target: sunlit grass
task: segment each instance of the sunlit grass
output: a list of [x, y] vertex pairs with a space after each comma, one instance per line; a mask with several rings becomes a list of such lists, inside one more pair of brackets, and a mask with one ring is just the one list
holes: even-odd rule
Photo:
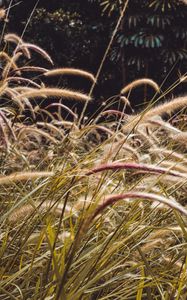
[[[23, 69], [43, 73], [48, 70], [35, 66], [20, 66], [19, 56], [30, 54], [30, 50], [36, 50], [51, 63], [48, 54], [37, 46], [29, 44], [12, 35], [7, 35], [5, 41], [21, 44], [5, 56], [4, 71], [0, 90], [1, 96], [6, 94], [7, 102], [0, 110], [1, 150], [0, 168], [1, 172], [0, 183], [1, 214], [0, 219], [0, 299], [65, 299], [69, 300], [82, 299], [187, 299], [186, 270], [187, 212], [186, 205], [187, 183], [186, 128], [186, 115], [187, 97], [176, 98], [169, 102], [152, 107], [164, 94], [157, 96], [148, 108], [136, 114], [128, 115], [124, 112], [110, 109], [110, 104], [95, 118], [83, 124], [74, 110], [57, 101], [53, 97], [65, 97], [63, 88], [44, 87], [44, 83], [25, 78]], [[71, 97], [73, 101], [91, 99], [87, 94], [73, 91]], [[40, 108], [40, 103], [36, 98], [45, 98], [49, 97], [52, 103], [44, 108]], [[66, 111], [71, 120], [63, 120], [61, 110]], [[47, 110], [51, 107], [57, 107], [56, 114]], [[114, 115], [113, 121], [108, 121], [108, 115]], [[90, 78], [95, 78], [91, 73], [83, 73]], [[25, 112], [30, 113], [29, 121], [25, 116]], [[76, 69], [76, 76], [84, 71]], [[150, 81], [153, 86], [158, 90], [156, 83]], [[163, 120], [165, 113], [170, 116]], [[128, 97], [125, 105], [130, 105]], [[43, 121], [37, 121], [40, 115]]]

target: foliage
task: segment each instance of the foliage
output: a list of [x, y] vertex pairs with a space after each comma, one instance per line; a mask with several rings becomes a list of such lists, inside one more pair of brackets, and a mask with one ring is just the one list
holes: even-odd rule
[[[185, 5], [178, 1], [138, 1], [134, 0], [129, 2], [129, 6], [122, 28], [117, 37], [117, 45], [113, 51], [111, 59], [120, 61], [121, 49], [124, 48], [126, 64], [127, 68], [131, 66], [140, 72], [144, 71], [147, 75], [153, 75], [152, 68], [157, 72], [157, 76], [163, 79], [166, 73], [175, 65], [175, 70], [179, 68], [185, 72], [187, 57], [187, 52], [185, 48], [187, 29], [185, 20], [187, 15], [187, 11]], [[104, 7], [104, 11], [108, 10], [110, 14], [114, 11], [120, 11], [124, 1], [106, 1], [100, 0], [100, 4]]]

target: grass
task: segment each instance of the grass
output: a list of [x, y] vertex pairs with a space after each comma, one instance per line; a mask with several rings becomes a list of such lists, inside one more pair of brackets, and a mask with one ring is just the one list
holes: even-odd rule
[[[91, 101], [89, 95], [75, 91], [46, 87], [41, 81], [41, 74], [57, 74], [37, 66], [20, 66], [20, 57], [31, 58], [31, 49], [40, 53], [42, 57], [52, 63], [50, 56], [37, 46], [27, 43], [18, 37], [10, 34], [5, 37], [5, 41], [16, 45], [12, 53], [1, 52], [4, 62], [0, 92], [2, 97], [6, 99], [6, 104], [1, 106], [0, 111], [1, 148], [0, 167], [1, 172], [0, 185], [1, 214], [0, 219], [0, 299], [45, 299], [82, 300], [109, 299], [187, 299], [187, 213], [186, 202], [187, 188], [186, 117], [187, 95], [163, 104], [156, 104], [165, 94], [156, 95], [154, 99], [146, 109], [136, 114], [128, 115], [122, 112], [108, 108], [95, 118], [83, 123], [74, 111], [54, 99], [68, 96], [74, 101]], [[68, 69], [68, 74], [87, 76], [95, 80], [93, 75], [82, 70]], [[138, 83], [148, 83], [159, 92], [156, 83], [148, 79], [143, 79], [130, 85], [130, 89], [136, 87]], [[24, 70], [39, 73], [39, 80], [25, 78]], [[36, 98], [51, 98], [52, 104], [42, 108]], [[61, 111], [65, 110], [72, 121], [62, 120]], [[57, 113], [48, 112], [49, 106], [57, 107]], [[128, 86], [123, 88], [123, 94], [130, 90]], [[110, 115], [114, 116], [113, 121], [107, 121]], [[128, 95], [124, 103], [130, 105]], [[179, 80], [175, 85], [183, 83]], [[29, 118], [24, 117], [26, 111]], [[163, 116], [168, 113], [167, 120]], [[39, 115], [42, 121], [38, 121]]]

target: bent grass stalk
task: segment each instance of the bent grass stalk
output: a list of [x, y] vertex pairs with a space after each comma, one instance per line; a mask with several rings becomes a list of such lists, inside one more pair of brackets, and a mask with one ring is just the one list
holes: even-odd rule
[[91, 75], [91, 73], [84, 70], [72, 68], [60, 68], [58, 69], [50, 70], [43, 74], [48, 77], [49, 76], [53, 76], [68, 75], [72, 75], [77, 76], [84, 77], [90, 80], [95, 83], [96, 83], [96, 79], [92, 73]]
[[[90, 216], [88, 217], [89, 221], [93, 221], [93, 219], [103, 211], [107, 206], [115, 204], [118, 201], [126, 199], [138, 199], [153, 201], [157, 201], [166, 205], [171, 208], [176, 210], [187, 216], [187, 210], [181, 205], [175, 201], [156, 194], [150, 193], [145, 193], [137, 192], [131, 191], [133, 192], [129, 192], [122, 194], [110, 195], [105, 197], [102, 201], [102, 202]], [[88, 225], [87, 222], [88, 220], [84, 222]], [[85, 224], [84, 223], [83, 227], [84, 229]]]
[[111, 163], [100, 165], [99, 166], [94, 168], [86, 173], [87, 176], [101, 172], [109, 170], [117, 171], [119, 170], [123, 170], [127, 169], [128, 170], [132, 169], [141, 171], [145, 171], [149, 173], [158, 174], [165, 174], [174, 176], [178, 177], [182, 177], [187, 178], [187, 175], [179, 172], [172, 171], [168, 169], [151, 165], [140, 164], [132, 163], [127, 163], [113, 162], [115, 163]]
[[30, 49], [33, 50], [38, 53], [45, 59], [53, 65], [54, 64], [53, 61], [47, 52], [38, 46], [34, 44], [28, 43], [25, 43], [18, 45], [17, 49], [17, 53], [20, 49], [21, 50], [23, 51], [26, 47], [26, 49]]
[[157, 92], [161, 91], [160, 90], [160, 89], [157, 83], [152, 80], [148, 78], [141, 78], [143, 79], [139, 79], [132, 82], [123, 88], [120, 93], [123, 94], [124, 94], [130, 91], [134, 88], [138, 87], [142, 85], [148, 85], [152, 87]]
[[91, 97], [85, 94], [79, 92], [66, 89], [50, 88], [42, 88], [40, 89], [31, 89], [31, 90], [27, 92], [23, 92], [22, 94], [18, 96], [18, 100], [23, 98], [25, 97], [30, 99], [51, 97], [61, 97], [67, 99], [73, 99], [79, 101], [90, 101], [91, 99]]

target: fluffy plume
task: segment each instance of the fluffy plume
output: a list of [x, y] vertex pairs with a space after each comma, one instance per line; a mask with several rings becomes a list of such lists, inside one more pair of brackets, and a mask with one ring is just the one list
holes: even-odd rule
[[[19, 52], [18, 54], [13, 56], [14, 57], [10, 57], [6, 52], [2, 51], [0, 53], [0, 58], [1, 58], [7, 61], [7, 64], [3, 70], [3, 72], [2, 77], [5, 78], [7, 74], [11, 67], [12, 68], [15, 70], [18, 69], [18, 68], [15, 62], [18, 58], [19, 55], [19, 58], [21, 54]], [[19, 74], [20, 74], [19, 70], [18, 73]]]
[[150, 79], [146, 78], [141, 78], [143, 79], [139, 79], [134, 81], [126, 86], [121, 90], [121, 94], [124, 94], [128, 92], [134, 88], [135, 88], [142, 85], [149, 85], [154, 88], [157, 93], [158, 91], [159, 93], [160, 89], [157, 83]]
[[142, 112], [137, 115], [130, 116], [127, 124], [123, 127], [125, 131], [130, 130], [131, 130], [137, 125], [143, 122], [147, 121], [151, 118], [157, 115], [162, 116], [167, 113], [168, 114], [170, 115], [177, 110], [184, 108], [187, 106], [187, 96], [182, 96], [184, 97], [179, 97], [164, 103], [156, 106], [144, 112], [145, 113]]
[[49, 177], [55, 174], [52, 172], [21, 172], [19, 173], [14, 173], [10, 175], [6, 176], [4, 176], [0, 177], [0, 185], [9, 185], [13, 183], [21, 181], [34, 180], [38, 178], [47, 177]]
[[26, 46], [25, 48], [23, 45], [24, 43], [22, 39], [17, 35], [13, 33], [8, 33], [10, 34], [6, 34], [4, 37], [4, 41], [7, 42], [11, 42], [17, 44], [17, 46], [22, 45], [22, 51], [25, 56], [29, 59], [31, 58], [31, 56], [29, 51]]
[[[35, 205], [27, 204], [26, 204], [16, 209], [12, 212], [8, 218], [8, 222], [12, 224], [14, 224], [23, 220], [24, 219], [29, 217], [34, 212], [38, 212], [43, 213], [41, 212], [49, 211], [56, 216], [57, 216], [61, 215], [62, 211], [64, 208], [64, 203], [59, 203], [52, 201], [46, 201], [42, 203], [37, 202], [33, 204]], [[66, 217], [68, 215], [76, 214], [76, 213], [75, 209], [70, 207], [71, 206], [66, 205], [65, 208], [65, 213]]]
[[40, 89], [33, 89], [29, 91], [24, 93], [18, 97], [20, 99], [25, 97], [28, 98], [33, 98], [52, 97], [60, 97], [68, 99], [74, 99], [78, 101], [87, 101], [91, 100], [91, 97], [85, 94], [75, 91], [65, 89], [51, 88], [42, 88]]
[[84, 77], [90, 80], [95, 83], [96, 81], [96, 77], [95, 79], [94, 75], [89, 72], [79, 69], [69, 68], [60, 68], [58, 69], [50, 70], [45, 73], [44, 75], [47, 76], [65, 75], [72, 75]]
[[175, 135], [171, 138], [176, 142], [183, 145], [186, 149], [187, 147], [187, 132], [184, 132], [180, 133], [176, 135]]
[[17, 50], [20, 51], [18, 50], [22, 50], [26, 48], [29, 49], [33, 50], [38, 53], [44, 58], [48, 61], [53, 65], [53, 62], [51, 58], [47, 52], [38, 46], [34, 44], [28, 43], [24, 43], [20, 45], [19, 45]]
[[30, 66], [23, 66], [16, 70], [14, 71], [18, 71], [17, 70], [23, 72], [37, 72], [44, 73], [48, 71], [48, 69], [42, 67]]

